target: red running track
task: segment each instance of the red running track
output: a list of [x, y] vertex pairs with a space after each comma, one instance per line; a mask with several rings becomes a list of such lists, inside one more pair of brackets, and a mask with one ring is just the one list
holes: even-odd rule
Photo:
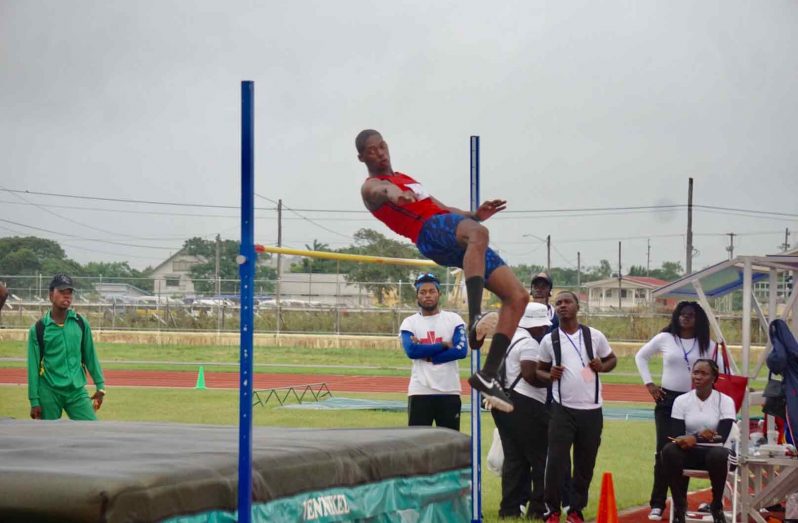
[[[254, 389], [265, 389], [325, 382], [333, 392], [407, 392], [408, 377], [398, 376], [359, 376], [308, 374], [280, 374], [256, 373], [254, 383]], [[197, 372], [178, 371], [116, 370], [104, 370], [107, 386], [194, 388], [197, 380]], [[622, 401], [645, 402], [650, 401], [650, 397], [644, 386], [633, 384], [603, 384], [603, 398], [608, 401]], [[234, 372], [204, 372], [207, 388], [237, 389], [239, 384], [239, 374]], [[0, 384], [27, 384], [26, 368], [0, 368]], [[462, 383], [464, 392], [470, 390], [464, 379]]]

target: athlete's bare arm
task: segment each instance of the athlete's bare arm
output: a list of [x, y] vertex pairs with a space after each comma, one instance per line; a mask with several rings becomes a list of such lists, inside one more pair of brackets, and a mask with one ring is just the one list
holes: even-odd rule
[[409, 190], [404, 191], [392, 183], [386, 180], [380, 180], [373, 178], [369, 178], [363, 184], [361, 188], [361, 195], [364, 203], [367, 208], [372, 211], [377, 209], [385, 203], [390, 202], [399, 205], [415, 202], [416, 198], [415, 194]]
[[507, 200], [490, 200], [483, 203], [475, 212], [465, 211], [458, 208], [448, 206], [433, 197], [430, 197], [436, 204], [452, 213], [468, 217], [477, 221], [482, 221], [486, 220], [495, 214], [506, 209]]

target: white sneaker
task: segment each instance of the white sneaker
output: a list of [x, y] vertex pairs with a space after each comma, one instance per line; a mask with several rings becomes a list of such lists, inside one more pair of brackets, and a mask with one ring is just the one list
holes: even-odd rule
[[488, 377], [484, 374], [484, 370], [479, 370], [470, 377], [468, 381], [472, 388], [482, 393], [486, 400], [492, 407], [503, 412], [513, 412], [513, 407], [512, 401], [507, 396], [496, 380]]
[[650, 520], [657, 521], [661, 521], [663, 516], [663, 510], [662, 508], [654, 507], [656, 508], [652, 508], [648, 516], [649, 521]]

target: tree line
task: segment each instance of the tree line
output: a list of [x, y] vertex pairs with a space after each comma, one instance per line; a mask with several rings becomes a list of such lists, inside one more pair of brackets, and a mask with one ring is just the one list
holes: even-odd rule
[[[81, 264], [67, 257], [65, 252], [57, 241], [33, 237], [15, 237], [0, 238], [0, 276], [36, 276], [40, 274], [49, 279], [52, 274], [63, 272], [75, 277], [100, 277], [120, 283], [127, 283], [148, 292], [153, 292], [152, 267], [139, 270], [130, 266], [128, 262], [91, 262]], [[412, 282], [419, 272], [418, 268], [397, 265], [371, 264], [308, 258], [304, 258], [290, 267], [291, 272], [304, 273], [342, 273], [348, 282], [369, 282], [365, 285], [381, 303], [396, 287], [395, 282]], [[352, 245], [334, 250], [327, 244], [316, 240], [304, 246], [309, 250], [354, 254], [421, 259], [418, 250], [411, 243], [393, 240], [374, 230], [363, 228], [354, 233]], [[216, 273], [217, 241], [197, 237], [186, 239], [180, 252], [201, 257], [204, 261], [191, 267], [190, 274], [198, 293], [213, 293]], [[557, 287], [574, 287], [578, 284], [617, 276], [608, 260], [601, 259], [598, 265], [585, 267], [579, 274], [575, 268], [552, 267], [551, 275]], [[239, 240], [220, 240], [219, 245], [219, 277], [223, 280], [239, 280], [239, 269], [235, 259], [239, 250]], [[669, 281], [682, 277], [683, 271], [680, 262], [664, 262], [661, 267], [647, 271], [643, 266], [631, 266], [628, 273], [633, 276], [650, 276]], [[543, 265], [521, 264], [511, 267], [522, 282], [528, 284], [532, 275], [544, 270]], [[276, 270], [265, 264], [259, 264], [256, 274], [258, 280], [276, 280]], [[442, 281], [446, 280], [446, 268], [432, 266], [429, 271], [435, 273]], [[412, 299], [413, 288], [409, 285], [403, 287], [403, 299]], [[267, 260], [270, 255], [261, 255], [260, 260]], [[272, 291], [274, 286], [268, 285], [265, 290]]]

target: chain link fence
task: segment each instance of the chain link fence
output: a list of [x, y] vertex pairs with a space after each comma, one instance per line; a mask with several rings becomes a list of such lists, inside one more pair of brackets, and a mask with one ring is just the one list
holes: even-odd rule
[[[411, 282], [348, 282], [343, 275], [331, 274], [286, 273], [278, 280], [255, 280], [255, 327], [257, 332], [352, 335], [396, 335], [404, 318], [416, 312], [415, 291]], [[88, 319], [94, 330], [120, 330], [237, 332], [239, 328], [239, 280], [140, 279], [89, 277], [75, 277], [74, 309]], [[660, 331], [670, 321], [670, 310], [635, 296], [635, 301], [623, 310], [591, 307], [585, 288], [568, 288], [582, 297], [580, 316], [582, 321], [600, 330], [613, 340], [644, 341]], [[50, 308], [48, 293], [49, 276], [0, 276], [11, 293], [0, 318], [0, 326], [7, 328], [28, 328]], [[442, 283], [441, 307], [467, 316], [464, 287], [453, 281]], [[730, 343], [740, 343], [741, 319], [739, 312], [719, 315], [722, 330]], [[755, 321], [752, 325], [753, 343], [764, 344], [768, 336]], [[498, 307], [498, 299], [487, 291], [485, 308]]]

